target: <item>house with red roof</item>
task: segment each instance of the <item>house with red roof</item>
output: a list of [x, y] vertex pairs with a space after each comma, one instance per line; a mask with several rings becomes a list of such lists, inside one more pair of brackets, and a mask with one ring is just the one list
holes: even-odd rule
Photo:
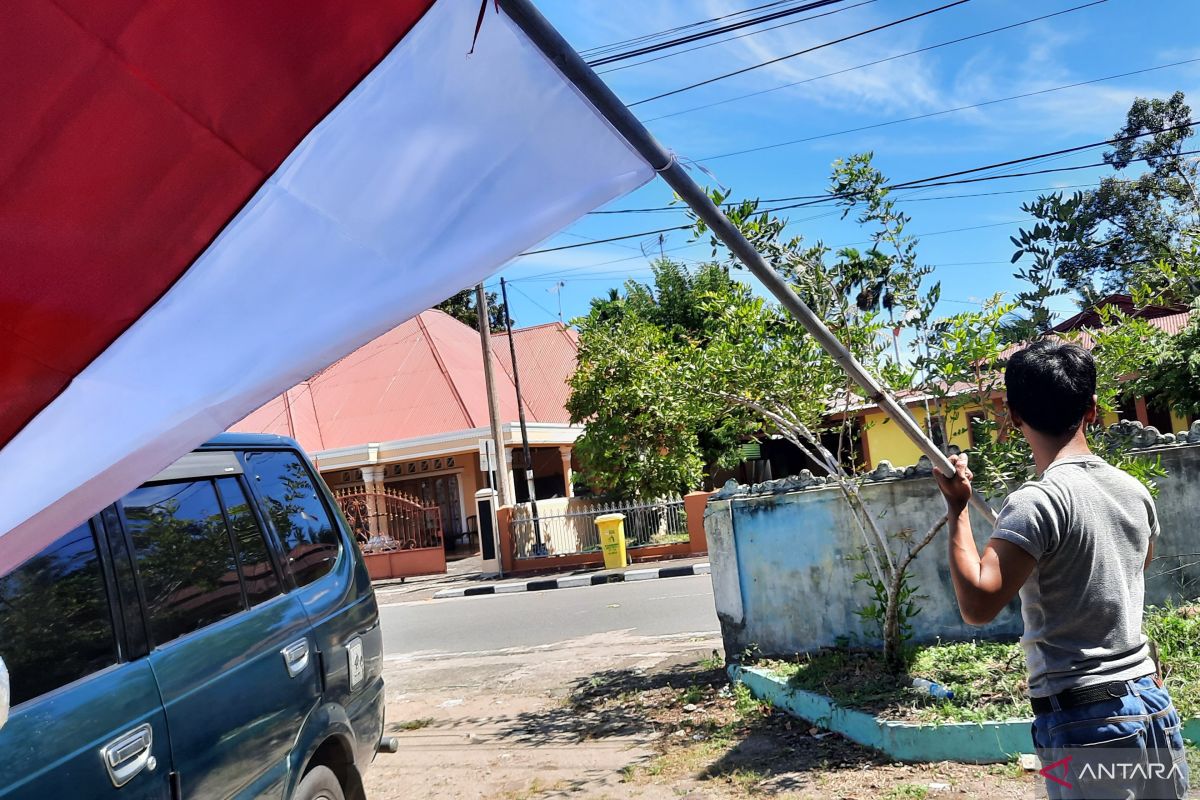
[[[920, 456], [920, 450], [894, 425], [885, 424], [885, 415], [873, 404], [856, 399], [840, 409], [837, 403], [831, 405], [835, 418], [845, 414], [852, 416], [855, 435], [853, 440], [855, 460], [869, 469], [882, 460], [901, 465], [913, 464]], [[1187, 326], [1194, 313], [1187, 305], [1162, 305], [1138, 306], [1129, 295], [1113, 294], [1101, 299], [1086, 309], [1054, 326], [1050, 335], [1068, 334], [1082, 347], [1091, 349], [1095, 342], [1091, 332], [1104, 324], [1099, 308], [1112, 307], [1129, 316], [1144, 319], [1150, 326], [1176, 336]], [[978, 408], [962, 408], [944, 420], [938, 413], [934, 397], [917, 391], [901, 392], [899, 397], [920, 424], [930, 429], [936, 442], [941, 445], [942, 430], [951, 444], [966, 450], [974, 445], [973, 419], [982, 415]], [[1104, 424], [1112, 424], [1120, 419], [1135, 420], [1146, 426], [1153, 426], [1161, 433], [1172, 433], [1186, 430], [1192, 422], [1189, 418], [1172, 410], [1159, 398], [1134, 397], [1127, 400], [1117, 413], [1105, 414]], [[1022, 343], [1011, 345], [1000, 353], [1001, 362], [1026, 345]], [[992, 398], [997, 414], [1003, 409], [1003, 394], [997, 391]], [[970, 391], [972, 387], [965, 385], [948, 387], [947, 394], [952, 395]], [[927, 422], [932, 416], [933, 424]]]
[[[480, 337], [476, 330], [433, 308], [396, 327], [275, 398], [230, 428], [235, 431], [273, 433], [293, 437], [309, 452], [329, 486], [336, 490], [362, 488], [397, 490], [439, 510], [446, 541], [478, 530], [474, 499], [477, 490], [487, 488], [491, 477], [480, 470], [480, 442], [491, 437]], [[537, 500], [573, 495], [572, 450], [583, 426], [571, 425], [565, 406], [569, 393], [567, 381], [576, 368], [578, 344], [576, 332], [557, 322], [512, 331], [525, 408]], [[492, 334], [491, 354], [510, 481], [520, 503], [528, 499], [512, 359], [507, 334]]]

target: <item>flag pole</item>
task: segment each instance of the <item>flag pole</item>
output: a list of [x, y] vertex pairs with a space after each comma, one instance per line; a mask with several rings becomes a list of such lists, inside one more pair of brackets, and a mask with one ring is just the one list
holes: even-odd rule
[[[860, 388], [910, 439], [930, 460], [935, 468], [948, 475], [954, 472], [950, 462], [901, 404], [877, 381], [756, 250], [679, 163], [675, 156], [666, 150], [541, 14], [531, 0], [497, 0], [504, 11], [532, 42], [646, 161], [724, 244], [802, 325]], [[976, 492], [971, 502], [990, 522], [995, 523], [995, 514]]]

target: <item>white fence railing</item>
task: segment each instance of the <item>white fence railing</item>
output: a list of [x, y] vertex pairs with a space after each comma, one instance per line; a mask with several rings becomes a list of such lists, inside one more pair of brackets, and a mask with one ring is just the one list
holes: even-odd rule
[[[616, 513], [623, 514], [627, 547], [634, 547], [688, 541], [686, 516], [682, 497], [674, 496], [655, 501], [602, 502], [584, 498], [564, 498], [538, 501], [538, 523], [547, 555], [561, 555], [600, 551], [599, 533], [594, 520], [599, 516]], [[528, 502], [514, 506], [511, 527], [512, 537], [517, 558], [529, 558], [536, 555], [536, 537], [532, 509]]]

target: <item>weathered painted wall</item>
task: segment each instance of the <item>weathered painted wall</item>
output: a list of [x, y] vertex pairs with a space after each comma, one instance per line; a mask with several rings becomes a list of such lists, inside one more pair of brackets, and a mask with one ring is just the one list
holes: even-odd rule
[[[862, 413], [868, 456], [872, 468], [885, 459], [893, 464], [913, 464], [921, 457], [921, 452], [897, 426], [889, 421], [882, 411], [874, 409]], [[970, 447], [970, 438], [967, 429], [967, 415], [979, 409], [977, 405], [970, 405], [951, 413], [947, 419], [947, 432], [951, 444], [964, 451]], [[1186, 417], [1176, 412], [1171, 412], [1172, 430], [1159, 433], [1172, 433], [1188, 430], [1190, 423]], [[927, 416], [923, 404], [908, 405], [910, 413], [924, 429]], [[1105, 425], [1112, 425], [1119, 421], [1116, 413], [1106, 412], [1103, 420]]]
[[[868, 452], [872, 468], [884, 459], [893, 464], [912, 464], [920, 458], [921, 452], [897, 425], [889, 421], [883, 411], [871, 410], [863, 415]], [[951, 443], [964, 450], [970, 446], [965, 415], [974, 409], [964, 408], [947, 417], [947, 432]], [[927, 416], [923, 405], [909, 406], [909, 411], [921, 426], [925, 428]]]
[[[807, 475], [750, 487], [727, 488], [710, 499], [704, 516], [716, 603], [728, 654], [732, 656], [753, 644], [766, 653], [790, 654], [835, 644], [840, 637], [870, 642], [872, 631], [854, 612], [869, 600], [869, 588], [854, 583], [853, 576], [864, 567], [852, 558], [859, 554], [863, 538], [839, 490]], [[1160, 480], [1159, 510], [1163, 531], [1147, 581], [1147, 602], [1160, 603], [1168, 598], [1200, 596], [1200, 527], [1194, 523], [1200, 499], [1200, 425], [1196, 424], [1193, 444], [1173, 445], [1174, 436], [1156, 438], [1161, 442], [1172, 439], [1172, 445], [1146, 450], [1147, 455], [1160, 457], [1170, 476]], [[1022, 629], [1017, 600], [992, 623], [981, 628], [965, 625], [959, 615], [946, 562], [946, 537], [943, 533], [913, 561], [913, 581], [928, 598], [921, 601], [922, 611], [913, 621], [918, 640], [1017, 637]], [[910, 531], [920, 538], [944, 512], [944, 504], [930, 476], [926, 460], [923, 470], [908, 468], [908, 476], [882, 467], [862, 488], [863, 498], [877, 513], [885, 512], [881, 522], [888, 532]], [[978, 544], [983, 545], [990, 528], [979, 518], [973, 520]]]

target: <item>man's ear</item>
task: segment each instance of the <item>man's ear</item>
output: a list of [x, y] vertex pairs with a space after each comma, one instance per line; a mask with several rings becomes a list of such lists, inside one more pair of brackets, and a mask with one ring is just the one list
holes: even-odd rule
[[1005, 406], [1011, 423], [1012, 427], [1019, 430], [1023, 425], [1023, 421], [1018, 413], [1006, 402]]
[[1085, 412], [1083, 418], [1083, 422], [1085, 426], [1093, 424], [1099, 419], [1098, 400], [1097, 396], [1093, 395], [1091, 399], [1089, 407]]

